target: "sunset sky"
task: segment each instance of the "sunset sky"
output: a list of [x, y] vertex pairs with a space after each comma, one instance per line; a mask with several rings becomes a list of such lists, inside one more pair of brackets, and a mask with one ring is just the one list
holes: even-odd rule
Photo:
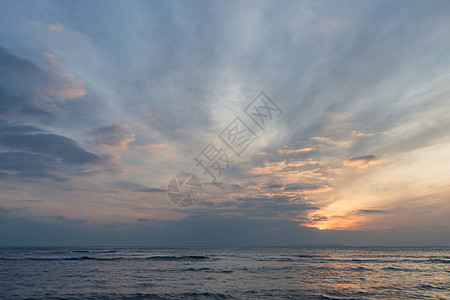
[[[0, 245], [277, 245], [341, 243], [351, 245], [450, 245], [450, 1], [0, 1]], [[193, 173], [202, 183], [202, 197], [194, 206], [181, 208], [170, 203], [167, 192], [169, 180], [178, 173]], [[212, 180], [194, 160], [211, 143], [228, 156], [229, 168]], [[254, 139], [239, 156], [229, 148], [221, 136], [237, 117], [254, 132]], [[262, 128], [244, 111], [262, 92], [279, 108]]]

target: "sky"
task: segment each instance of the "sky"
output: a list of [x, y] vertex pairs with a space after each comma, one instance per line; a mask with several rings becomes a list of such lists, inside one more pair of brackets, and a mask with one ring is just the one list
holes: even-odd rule
[[[330, 244], [361, 245], [450, 245], [450, 1], [288, 1], [0, 1], [0, 245], [307, 245]], [[192, 174], [201, 187], [201, 195], [192, 196], [190, 187], [179, 182], [181, 194], [195, 205], [174, 205], [172, 183], [188, 178]]]

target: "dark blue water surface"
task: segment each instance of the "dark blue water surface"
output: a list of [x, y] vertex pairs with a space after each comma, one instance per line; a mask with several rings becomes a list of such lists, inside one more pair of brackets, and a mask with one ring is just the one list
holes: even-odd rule
[[0, 248], [0, 299], [450, 299], [450, 248], [438, 247], [412, 248], [360, 247], [176, 247], [172, 248], [152, 247], [53, 247], [49, 248], [23, 247], [15, 248]]

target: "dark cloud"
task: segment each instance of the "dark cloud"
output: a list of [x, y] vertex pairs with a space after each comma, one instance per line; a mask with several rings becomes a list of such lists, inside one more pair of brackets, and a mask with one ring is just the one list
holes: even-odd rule
[[310, 222], [313, 224], [316, 222], [323, 221], [327, 220], [328, 218], [325, 216], [314, 216], [310, 218]]
[[292, 197], [280, 195], [275, 195], [271, 196], [236, 197], [236, 201], [228, 201], [217, 203], [202, 201], [200, 205], [209, 209], [213, 208], [216, 210], [208, 212], [209, 216], [213, 214], [218, 216], [228, 214], [240, 214], [248, 218], [272, 218], [276, 219], [293, 218], [306, 220], [306, 212], [309, 211], [318, 209], [318, 207]]
[[346, 166], [352, 166], [362, 168], [375, 164], [379, 163], [383, 160], [375, 154], [371, 154], [369, 155], [352, 157], [342, 163]]
[[0, 141], [1, 145], [12, 149], [47, 155], [51, 155], [58, 158], [64, 163], [77, 164], [87, 164], [100, 162], [102, 158], [79, 147], [74, 140], [63, 136], [53, 134], [41, 133], [36, 134], [5, 134], [0, 137]]
[[[28, 125], [10, 125], [4, 121], [0, 121], [0, 146], [3, 152], [0, 152], [0, 171], [6, 176], [10, 176], [41, 178], [48, 178], [57, 181], [69, 181], [68, 177], [73, 172], [80, 174], [86, 171], [83, 167], [100, 164], [107, 161], [107, 157], [103, 157], [87, 151], [81, 147], [73, 140], [67, 137], [46, 132], [40, 128]], [[66, 171], [68, 174], [64, 175]]]
[[265, 188], [274, 189], [280, 189], [284, 187], [284, 185], [282, 184], [269, 184], [271, 185], [266, 185]]
[[82, 224], [87, 222], [87, 220], [79, 218], [75, 219], [69, 218], [65, 216], [55, 216], [54, 219], [58, 222], [65, 224]]
[[202, 183], [202, 185], [204, 188], [210, 187], [209, 186], [217, 188], [224, 190], [242, 190], [242, 188], [239, 184], [235, 183], [231, 184], [220, 182], [206, 182]]
[[20, 211], [25, 209], [27, 209], [23, 207], [9, 208], [0, 207], [0, 215], [4, 215], [5, 216], [15, 212]]
[[129, 226], [124, 228], [119, 224], [101, 227], [89, 227], [81, 220], [73, 222], [62, 216], [58, 222], [54, 217], [46, 221], [39, 221], [28, 218], [23, 218], [7, 214], [8, 210], [0, 207], [0, 228], [0, 246], [32, 246], [65, 245], [75, 246], [96, 245], [129, 246], [133, 245], [148, 246], [218, 246], [222, 245], [231, 246], [266, 246], [320, 244], [340, 243], [350, 245], [450, 245], [450, 240], [441, 238], [446, 234], [445, 228], [426, 228], [419, 230], [405, 230], [399, 229], [360, 231], [344, 231], [322, 230], [300, 226], [295, 222], [287, 220], [277, 220], [247, 219], [235, 217], [231, 218], [205, 215], [195, 216], [180, 220], [162, 223], [157, 226], [142, 220], [138, 226]]
[[[30, 61], [16, 56], [0, 45], [0, 83], [13, 94], [18, 95], [30, 96], [25, 93], [30, 92], [40, 85], [44, 84], [45, 82], [49, 80], [49, 75], [42, 69]], [[33, 100], [30, 98], [17, 98], [19, 103], [9, 102], [7, 103], [12, 107], [22, 104], [28, 100]], [[5, 105], [6, 100], [10, 100], [5, 98], [2, 104]]]
[[13, 115], [48, 117], [55, 116], [55, 107], [49, 104], [48, 101], [57, 100], [55, 101], [63, 100], [76, 94], [76, 90], [72, 84], [70, 76], [63, 76], [49, 72], [39, 67], [30, 61], [19, 57], [11, 53], [0, 45], [0, 115], [6, 116]]
[[0, 132], [0, 145], [7, 148], [20, 151], [24, 151], [32, 153], [36, 153], [53, 156], [65, 163], [74, 164], [87, 164], [98, 163], [102, 161], [101, 157], [95, 154], [89, 152], [78, 146], [74, 140], [63, 136], [49, 133], [35, 133], [31, 134], [27, 133], [10, 133]]
[[70, 179], [56, 174], [59, 169], [58, 167], [58, 163], [55, 158], [38, 154], [16, 151], [14, 152], [0, 152], [0, 169], [4, 178], [21, 177], [26, 177], [38, 179], [52, 179], [56, 181], [67, 181]]
[[317, 243], [321, 242], [317, 229], [303, 227], [294, 222], [283, 220], [272, 221], [262, 220], [248, 220], [241, 218], [224, 218], [210, 217], [206, 215], [190, 217], [186, 219], [170, 222], [164, 222], [155, 226], [145, 218], [141, 218], [138, 226], [123, 226], [123, 224], [113, 224], [101, 227], [90, 227], [85, 224], [82, 219], [70, 219], [64, 216], [56, 217], [51, 217], [46, 221], [40, 221], [8, 215], [0, 217], [0, 235], [4, 238], [0, 240], [0, 246], [9, 245], [119, 245], [175, 246], [192, 245], [281, 245], [307, 243]]
[[109, 126], [104, 126], [92, 131], [90, 134], [95, 136], [96, 138], [93, 143], [95, 145], [101, 147], [109, 147], [124, 148], [129, 143], [135, 141], [135, 134], [127, 132], [124, 126], [114, 125]]
[[0, 120], [0, 132], [1, 134], [10, 133], [28, 133], [43, 132], [45, 131], [41, 129], [33, 126], [25, 125], [11, 125], [7, 122], [3, 120]]
[[329, 188], [329, 186], [327, 185], [318, 185], [298, 184], [290, 184], [286, 185], [280, 184], [270, 184], [272, 185], [268, 185], [264, 186], [264, 188], [273, 189], [279, 189], [285, 191], [314, 191]]
[[14, 115], [18, 114], [23, 115], [33, 115], [49, 117], [53, 114], [48, 110], [45, 109], [33, 100], [31, 96], [25, 93], [18, 95], [13, 94], [0, 83], [0, 115]]

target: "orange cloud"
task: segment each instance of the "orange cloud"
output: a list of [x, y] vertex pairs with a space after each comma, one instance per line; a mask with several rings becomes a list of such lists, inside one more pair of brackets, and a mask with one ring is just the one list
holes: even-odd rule
[[57, 55], [55, 53], [47, 52], [43, 52], [42, 54], [44, 55], [46, 59], [50, 64], [54, 64], [55, 63], [57, 59]]
[[372, 133], [366, 133], [358, 131], [352, 131], [351, 134], [352, 136], [359, 137], [371, 137], [375, 135]]
[[319, 161], [308, 160], [306, 161], [293, 161], [287, 162], [289, 161], [273, 162], [265, 162], [263, 167], [257, 167], [252, 170], [252, 173], [257, 174], [270, 174], [279, 172], [296, 171], [301, 167], [310, 166], [315, 166], [321, 163], [317, 162]]
[[55, 83], [42, 86], [36, 90], [48, 101], [62, 101], [83, 97], [87, 94], [83, 87], [84, 81], [79, 79], [75, 78], [73, 74], [59, 70], [59, 68], [56, 62], [58, 58], [56, 50], [49, 50], [52, 52], [42, 52], [46, 59], [56, 70], [50, 70], [49, 73], [57, 79]]
[[385, 135], [388, 133], [386, 132], [380, 132], [370, 133], [366, 133], [358, 131], [352, 131], [351, 134], [351, 136], [356, 137], [372, 137], [376, 135]]
[[309, 152], [314, 150], [314, 148], [304, 148], [300, 149], [286, 150], [278, 150], [278, 153], [282, 155], [286, 154], [287, 155], [292, 154], [305, 152]]

